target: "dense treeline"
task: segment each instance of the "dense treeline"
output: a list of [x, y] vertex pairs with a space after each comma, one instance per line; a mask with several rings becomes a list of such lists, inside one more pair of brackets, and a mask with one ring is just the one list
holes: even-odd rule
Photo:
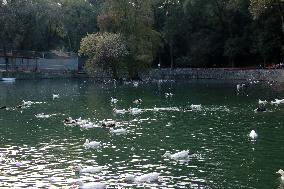
[[[137, 77], [140, 70], [144, 70], [159, 63], [164, 67], [195, 67], [254, 66], [261, 64], [276, 63], [283, 61], [284, 10], [284, 0], [278, 0], [141, 0], [0, 0], [0, 48], [6, 51], [10, 49], [19, 49], [43, 51], [54, 49], [68, 51], [79, 52], [88, 58], [87, 67], [94, 69], [94, 65], [101, 65], [112, 69], [114, 77], [118, 77], [116, 71], [122, 68], [127, 69], [131, 78]], [[113, 44], [122, 48], [117, 50], [112, 48]], [[86, 35], [91, 33], [95, 35]], [[88, 49], [92, 48], [93, 52]]]

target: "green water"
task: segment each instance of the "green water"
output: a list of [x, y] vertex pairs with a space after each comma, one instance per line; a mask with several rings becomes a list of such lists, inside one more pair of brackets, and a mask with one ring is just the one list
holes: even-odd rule
[[[236, 90], [236, 83], [232, 82], [212, 81], [194, 81], [181, 83], [167, 82], [140, 83], [137, 88], [130, 84], [97, 84], [88, 80], [45, 80], [41, 81], [17, 81], [13, 83], [0, 83], [0, 106], [14, 107], [21, 104], [22, 100], [42, 103], [32, 104], [29, 108], [13, 110], [0, 110], [0, 154], [2, 155], [0, 165], [0, 187], [21, 188], [73, 188], [78, 186], [73, 183], [79, 179], [85, 182], [96, 181], [106, 182], [109, 188], [196, 188], [216, 189], [229, 188], [274, 189], [281, 188], [279, 177], [275, 172], [284, 167], [284, 108], [268, 105], [268, 111], [264, 113], [254, 113], [259, 99], [271, 100], [284, 98], [284, 84], [267, 83], [249, 84], [238, 94]], [[76, 118], [90, 119], [96, 123], [105, 119], [113, 119], [120, 123], [120, 127], [128, 130], [128, 134], [116, 136], [111, 134], [109, 130], [99, 127], [86, 130], [78, 126], [72, 127], [64, 126], [63, 119], [70, 116]], [[141, 173], [161, 172], [161, 180], [155, 183], [135, 184], [122, 183], [121, 178], [127, 173], [143, 174]], [[175, 161], [164, 159], [163, 154], [167, 151], [173, 153], [182, 150], [190, 150], [193, 155], [188, 162]], [[132, 115], [128, 113], [122, 115], [113, 114], [112, 108], [127, 109], [131, 107], [138, 107], [131, 102], [140, 97], [144, 102], [137, 106], [143, 110], [142, 114]], [[73, 169], [74, 165], [91, 166], [107, 166], [100, 174], [76, 174]], [[83, 145], [86, 139], [100, 141], [104, 146], [98, 150], [86, 150]], [[202, 111], [182, 111], [192, 104], [202, 104]], [[250, 141], [248, 134], [254, 128], [259, 136], [255, 142]], [[180, 109], [173, 111], [153, 111], [154, 107], [160, 108], [175, 107]], [[39, 113], [51, 114], [51, 118], [41, 119], [34, 116]], [[111, 96], [119, 100], [116, 105], [110, 103]], [[52, 99], [52, 94], [60, 94], [60, 99]], [[169, 92], [174, 94], [171, 99], [164, 96]]]

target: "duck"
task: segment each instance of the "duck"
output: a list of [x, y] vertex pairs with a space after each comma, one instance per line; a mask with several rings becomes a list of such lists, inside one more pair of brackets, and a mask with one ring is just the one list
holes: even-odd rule
[[135, 177], [134, 175], [126, 175], [126, 177], [124, 179], [125, 182], [133, 183], [137, 183], [152, 182], [158, 181], [160, 174], [161, 173], [152, 172], [154, 173], [150, 173]]
[[101, 166], [95, 167], [90, 166], [86, 167], [83, 168], [82, 166], [78, 165], [76, 167], [75, 165], [75, 170], [79, 172], [80, 173], [98, 173], [102, 171], [104, 167]]
[[43, 113], [39, 113], [41, 114], [36, 114], [35, 117], [40, 118], [50, 118], [51, 116], [52, 115], [47, 115]]
[[110, 121], [103, 121], [102, 124], [103, 127], [115, 127], [116, 126], [116, 122], [112, 120]]
[[92, 128], [96, 127], [95, 126], [94, 123], [90, 122], [82, 124], [80, 124], [80, 127], [83, 128], [87, 129]]
[[117, 114], [125, 114], [127, 111], [124, 109], [119, 110], [119, 109], [114, 108], [113, 111]]
[[97, 182], [83, 183], [82, 181], [78, 181], [75, 183], [79, 185], [79, 189], [104, 189], [106, 188], [106, 184], [105, 183]]
[[252, 130], [249, 135], [249, 137], [253, 140], [257, 140], [255, 139], [259, 136], [258, 135], [255, 131], [256, 130]]
[[202, 106], [200, 105], [193, 105], [193, 104], [190, 106], [191, 110], [200, 111]]
[[276, 173], [281, 175], [281, 177], [280, 177], [283, 182], [284, 182], [284, 171], [281, 169], [276, 172]]
[[188, 150], [184, 150], [173, 154], [171, 154], [168, 152], [167, 151], [164, 155], [164, 157], [168, 157], [169, 159], [178, 160], [182, 160], [189, 159], [189, 152]]
[[165, 97], [168, 98], [168, 97], [172, 97], [174, 95], [171, 93], [165, 93]]
[[237, 90], [239, 93], [240, 89], [241, 89], [246, 85], [244, 84], [237, 84]]
[[72, 117], [67, 117], [69, 118], [65, 118], [63, 122], [65, 123], [63, 124], [69, 125], [77, 123], [76, 122], [76, 120], [73, 120]]
[[52, 95], [53, 99], [55, 99], [59, 98], [59, 94], [54, 94]]
[[7, 109], [7, 106], [3, 106], [1, 107], [0, 108], [1, 109]]
[[137, 99], [132, 102], [135, 104], [141, 104], [142, 103], [142, 99]]
[[138, 87], [139, 83], [137, 82], [133, 82], [133, 86], [136, 87]]
[[116, 129], [110, 128], [110, 133], [118, 135], [125, 134], [127, 133], [127, 130], [125, 129]]
[[259, 105], [266, 105], [268, 102], [265, 100], [263, 101], [259, 99], [258, 101]]
[[22, 103], [23, 106], [31, 106], [33, 102], [31, 101], [27, 101], [23, 100]]
[[112, 103], [116, 104], [118, 101], [119, 100], [112, 97], [111, 98], [111, 103]]
[[136, 108], [129, 108], [129, 112], [132, 114], [138, 114], [142, 113], [142, 109]]
[[96, 149], [100, 147], [101, 145], [101, 143], [96, 141], [92, 141], [90, 142], [87, 138], [84, 144], [84, 147], [87, 149]]
[[273, 105], [277, 105], [284, 104], [284, 99], [278, 100], [280, 99], [275, 99], [275, 101], [271, 101], [272, 106]]
[[258, 106], [257, 110], [256, 108], [255, 111], [256, 112], [266, 112], [266, 107], [264, 106]]

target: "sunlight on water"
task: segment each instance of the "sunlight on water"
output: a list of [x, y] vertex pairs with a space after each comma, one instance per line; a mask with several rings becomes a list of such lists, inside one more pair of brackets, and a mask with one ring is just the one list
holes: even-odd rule
[[[283, 160], [284, 152], [282, 145], [284, 141], [284, 110], [282, 106], [267, 105], [268, 111], [257, 113], [253, 110], [258, 107], [258, 99], [271, 101], [284, 98], [284, 86], [276, 83], [270, 86], [266, 83], [248, 84], [241, 91], [237, 92], [236, 83], [215, 81], [194, 81], [186, 83], [164, 82], [141, 83], [136, 87], [131, 84], [121, 84], [112, 82], [96, 84], [92, 81], [74, 80], [47, 80], [43, 81], [17, 81], [13, 83], [0, 83], [0, 107], [8, 106], [0, 110], [0, 187], [21, 188], [78, 188], [78, 181], [107, 183], [108, 188], [207, 188], [250, 188], [257, 189], [280, 188], [279, 176], [274, 173], [284, 166]], [[128, 174], [141, 175], [158, 171], [160, 175], [158, 182], [128, 183], [124, 182], [123, 178]], [[102, 170], [97, 173], [80, 173], [74, 169], [78, 165], [85, 167], [90, 166], [94, 167], [103, 166]], [[184, 150], [189, 150], [189, 158], [177, 160], [170, 156], [165, 156], [166, 152], [173, 154]], [[101, 142], [100, 146], [93, 149], [84, 147], [86, 140]], [[248, 135], [253, 128], [259, 135], [256, 141], [252, 142]], [[101, 125], [115, 121], [116, 127], [111, 129]], [[70, 117], [78, 120], [73, 123], [63, 122]]]

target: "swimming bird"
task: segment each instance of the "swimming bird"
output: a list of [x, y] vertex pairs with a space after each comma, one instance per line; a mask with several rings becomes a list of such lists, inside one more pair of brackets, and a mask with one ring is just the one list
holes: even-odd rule
[[138, 82], [133, 82], [133, 86], [136, 87], [138, 87], [139, 82], [138, 84]]
[[103, 121], [102, 124], [103, 127], [115, 127], [116, 126], [116, 122], [112, 120], [110, 121]]
[[0, 109], [6, 109], [7, 107], [8, 106], [4, 106], [0, 107]]
[[137, 99], [133, 101], [134, 104], [138, 104], [142, 103], [142, 99]]
[[253, 140], [257, 140], [255, 139], [259, 136], [258, 135], [255, 131], [256, 130], [252, 130], [249, 135], [249, 137]]
[[182, 160], [189, 159], [189, 152], [188, 150], [184, 150], [173, 154], [171, 154], [168, 152], [167, 151], [164, 155], [164, 157], [168, 157], [169, 159], [178, 160]]
[[127, 132], [127, 130], [125, 129], [116, 129], [110, 128], [110, 132], [113, 134], [119, 135], [124, 134], [128, 133]]
[[111, 97], [111, 103], [112, 103], [116, 104], [118, 101], [119, 100]]
[[84, 146], [87, 150], [88, 149], [92, 148], [90, 149], [96, 149], [100, 147], [101, 145], [101, 143], [96, 141], [92, 141], [90, 142], [87, 138], [84, 144]]
[[259, 105], [266, 105], [268, 102], [265, 100], [263, 101], [259, 99], [258, 101]]
[[106, 184], [105, 183], [97, 182], [83, 183], [82, 181], [78, 181], [75, 183], [79, 185], [79, 189], [104, 189], [106, 188]]
[[124, 109], [119, 110], [119, 109], [114, 108], [113, 111], [117, 114], [125, 114], [127, 111]]
[[277, 173], [281, 175], [281, 179], [284, 183], [284, 172], [281, 168], [280, 170], [275, 173]]
[[78, 165], [76, 167], [75, 165], [75, 170], [79, 172], [80, 173], [98, 173], [102, 171], [104, 167], [101, 166], [95, 167], [90, 166], [86, 167], [83, 168], [82, 166]]
[[275, 99], [275, 101], [271, 101], [272, 106], [273, 105], [277, 105], [284, 104], [284, 99], [278, 100], [280, 99]]
[[241, 89], [246, 85], [244, 84], [237, 84], [237, 90], [239, 93], [240, 89]]
[[53, 99], [55, 99], [59, 98], [59, 94], [54, 94], [52, 95]]
[[129, 112], [132, 114], [138, 114], [142, 113], [142, 109], [136, 108], [129, 108]]
[[255, 111], [256, 112], [266, 112], [266, 107], [264, 106], [258, 106], [257, 110], [256, 108]]
[[190, 107], [192, 110], [199, 111], [201, 110], [201, 105], [193, 105], [193, 103]]
[[150, 173], [135, 177], [134, 175], [126, 175], [126, 178], [125, 176], [124, 181], [132, 183], [134, 182], [135, 183], [152, 182], [158, 181], [160, 174], [161, 173], [152, 172], [154, 173]]
[[172, 97], [174, 95], [171, 93], [165, 93], [165, 97], [168, 98], [168, 97]]

